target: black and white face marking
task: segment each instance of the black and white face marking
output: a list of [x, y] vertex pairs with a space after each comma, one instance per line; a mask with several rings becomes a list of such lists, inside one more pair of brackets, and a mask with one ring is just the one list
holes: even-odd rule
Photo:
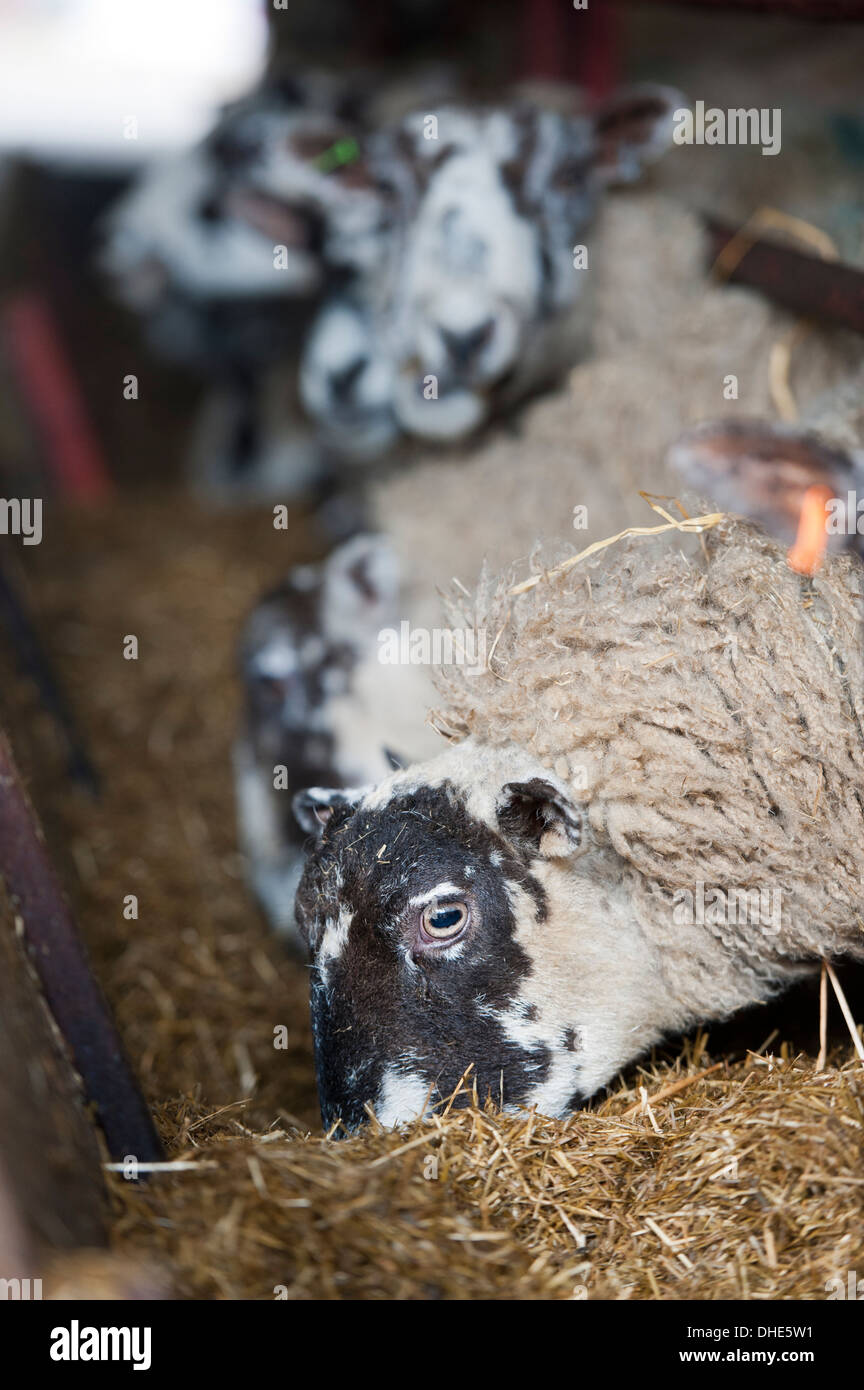
[[[391, 331], [399, 372], [395, 409], [404, 428], [423, 434], [460, 435], [479, 423], [487, 410], [482, 396], [514, 370], [537, 323], [569, 306], [580, 291], [580, 280], [571, 267], [575, 232], [587, 225], [594, 211], [597, 189], [590, 175], [591, 126], [587, 120], [531, 110], [474, 113], [450, 107], [438, 115], [438, 139], [425, 139], [423, 117], [407, 118], [400, 133], [403, 147], [412, 150], [413, 209], [403, 245]], [[436, 379], [438, 398], [424, 395], [430, 375]]]
[[[370, 137], [367, 147], [370, 170], [391, 207], [393, 227], [388, 254], [370, 302], [378, 351], [393, 363], [393, 410], [402, 429], [430, 438], [453, 439], [470, 432], [485, 419], [493, 404], [489, 394], [508, 388], [529, 357], [544, 353], [546, 327], [576, 304], [585, 280], [573, 267], [573, 249], [592, 220], [600, 191], [606, 183], [631, 179], [644, 159], [655, 157], [667, 143], [677, 94], [653, 88], [627, 94], [595, 116], [567, 116], [528, 107], [479, 111], [449, 106], [437, 112], [435, 138], [430, 138], [429, 114], [414, 113], [395, 128]], [[539, 373], [548, 378], [567, 364], [555, 360]]]
[[[386, 203], [372, 181], [357, 138], [361, 128], [345, 116], [345, 93], [324, 75], [313, 75], [295, 83], [268, 86], [227, 108], [209, 136], [192, 150], [154, 164], [108, 214], [101, 265], [114, 282], [118, 296], [141, 312], [154, 313], [174, 293], [194, 300], [283, 299], [311, 294], [320, 287], [324, 263], [353, 270], [368, 268], [380, 255], [381, 230], [389, 218]], [[274, 270], [274, 246], [282, 247], [279, 271]]]
[[[387, 542], [377, 536], [357, 536], [337, 549], [323, 565], [294, 567], [281, 587], [261, 601], [248, 619], [241, 643], [241, 660], [246, 696], [247, 738], [258, 765], [270, 769], [277, 764], [287, 766], [289, 786], [295, 790], [307, 785], [340, 786], [384, 775], [393, 764], [382, 738], [375, 747], [355, 746], [349, 722], [353, 684], [359, 666], [376, 653], [376, 633], [392, 619], [399, 581], [395, 558]], [[298, 839], [287, 808], [291, 796], [283, 797], [294, 840]]]
[[552, 1074], [562, 1072], [553, 1050], [566, 1054], [566, 1095], [558, 1088], [558, 1108], [577, 1098], [578, 1036], [572, 1026], [544, 1033], [526, 987], [535, 968], [525, 941], [544, 928], [549, 903], [537, 869], [543, 860], [579, 852], [582, 820], [564, 791], [542, 776], [498, 783], [478, 791], [459, 786], [459, 753], [434, 760], [435, 780], [418, 782], [405, 772], [367, 793], [312, 790], [297, 797], [294, 806], [303, 829], [317, 838], [298, 891], [297, 916], [312, 956], [311, 1007], [320, 1100], [325, 1126], [340, 1119], [349, 1130], [365, 1122], [369, 1105], [383, 1124], [394, 1125], [421, 1113], [429, 1102], [452, 1093], [469, 1064], [479, 1095], [507, 1105], [541, 1101]]
[[319, 424], [324, 438], [344, 455], [361, 458], [375, 457], [390, 446], [397, 434], [398, 426], [393, 410], [394, 376], [393, 365], [380, 340], [369, 307], [359, 299], [347, 293], [325, 303], [306, 338], [301, 358], [299, 382], [302, 402], [309, 413]]

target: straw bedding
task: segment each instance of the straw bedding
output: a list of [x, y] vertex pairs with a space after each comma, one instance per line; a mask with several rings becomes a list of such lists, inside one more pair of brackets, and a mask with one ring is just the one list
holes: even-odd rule
[[[815, 1071], [817, 1003], [809, 994], [784, 1016], [765, 1008], [734, 1037], [718, 1029], [634, 1071], [606, 1099], [565, 1123], [457, 1109], [425, 1128], [335, 1142], [318, 1131], [302, 967], [284, 958], [248, 903], [235, 848], [228, 754], [236, 711], [231, 652], [240, 614], [284, 564], [312, 550], [300, 515], [288, 533], [274, 532], [266, 517], [209, 517], [170, 496], [158, 504], [138, 499], [88, 520], [50, 515], [44, 544], [28, 555], [29, 591], [104, 774], [103, 798], [95, 804], [70, 788], [57, 742], [28, 685], [2, 669], [3, 706], [92, 954], [172, 1157], [199, 1165], [136, 1187], [112, 1176], [114, 1259], [141, 1284], [189, 1297], [293, 1298], [626, 1298], [825, 1297], [825, 1282], [864, 1261], [864, 1078], [843, 1031], [836, 1033], [825, 1071]], [[92, 1292], [104, 1258], [58, 1270], [52, 1287]], [[139, 895], [139, 919], [124, 921], [121, 902], [128, 892]], [[139, 662], [122, 659], [122, 637], [139, 635]], [[691, 1075], [694, 1083], [663, 1100], [664, 1089]], [[273, 1028], [287, 1027], [286, 1048], [273, 1049]]]

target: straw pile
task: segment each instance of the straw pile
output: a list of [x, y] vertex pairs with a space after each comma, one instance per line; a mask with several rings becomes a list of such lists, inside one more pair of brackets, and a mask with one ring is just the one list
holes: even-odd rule
[[[235, 848], [228, 751], [237, 709], [231, 662], [237, 622], [260, 588], [312, 547], [300, 516], [290, 532], [274, 532], [267, 516], [212, 517], [170, 498], [67, 521], [48, 511], [45, 543], [27, 555], [29, 591], [105, 778], [103, 798], [95, 804], [70, 788], [56, 738], [28, 685], [0, 669], [4, 711], [93, 956], [172, 1158], [194, 1165], [135, 1186], [112, 1174], [115, 1252], [131, 1267], [148, 1267], [178, 1296], [271, 1298], [822, 1298], [827, 1280], [864, 1265], [864, 1076], [841, 1025], [824, 1071], [815, 1070], [817, 1000], [795, 999], [786, 1015], [764, 1008], [734, 1036], [727, 1026], [632, 1072], [608, 1098], [564, 1123], [457, 1108], [401, 1135], [376, 1131], [342, 1142], [320, 1136], [308, 1036], [305, 971], [282, 955], [249, 905]], [[139, 636], [139, 661], [123, 661], [123, 636]], [[138, 921], [123, 919], [123, 898], [133, 892], [139, 899]], [[274, 1050], [273, 1029], [286, 1027], [286, 1048]]]

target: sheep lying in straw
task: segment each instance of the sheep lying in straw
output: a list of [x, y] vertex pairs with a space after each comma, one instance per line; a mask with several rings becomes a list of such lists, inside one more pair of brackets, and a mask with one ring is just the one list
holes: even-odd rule
[[[638, 492], [675, 493], [681, 482], [662, 462], [670, 440], [701, 418], [772, 415], [771, 349], [789, 333], [791, 318], [746, 290], [720, 286], [707, 278], [704, 238], [698, 219], [666, 197], [636, 192], [609, 201], [603, 214], [592, 271], [596, 356], [573, 370], [568, 387], [527, 412], [520, 435], [502, 434], [446, 463], [439, 456], [372, 489], [369, 520], [378, 534], [354, 539], [314, 570], [304, 566], [260, 602], [247, 624], [241, 651], [248, 712], [235, 759], [241, 833], [256, 893], [278, 929], [294, 931], [293, 898], [302, 867], [302, 840], [286, 807], [291, 793], [309, 784], [347, 786], [380, 780], [392, 768], [391, 753], [404, 763], [432, 755], [438, 741], [423, 720], [434, 695], [429, 664], [382, 661], [381, 632], [439, 630], [439, 590], [456, 575], [470, 586], [485, 560], [497, 567], [530, 554], [540, 539], [576, 550], [631, 525], [655, 521]], [[834, 429], [839, 415], [864, 439], [864, 421], [852, 421], [851, 401], [841, 410], [835, 386], [850, 377], [854, 345], [840, 334], [813, 333], [793, 360], [792, 385], [806, 407], [829, 389]], [[724, 399], [724, 383], [731, 374], [738, 381], [738, 398]], [[286, 770], [274, 786], [276, 767]]]
[[864, 759], [860, 568], [853, 556], [838, 556], [812, 579], [792, 572], [781, 549], [745, 523], [720, 520], [705, 538], [707, 555], [688, 558], [661, 539], [608, 549], [597, 563], [548, 574], [516, 596], [508, 582], [482, 587], [453, 617], [495, 635], [495, 656], [485, 674], [469, 676], [463, 666], [442, 667], [439, 725], [455, 743], [445, 752], [362, 791], [311, 790], [296, 797], [297, 816], [317, 839], [298, 892], [298, 915], [312, 953], [312, 1014], [324, 1121], [362, 1124], [369, 1104], [386, 1125], [407, 1119], [456, 1085], [465, 1067], [473, 1063], [480, 1094], [559, 1116], [591, 1095], [661, 1036], [769, 998], [826, 956], [864, 957]]

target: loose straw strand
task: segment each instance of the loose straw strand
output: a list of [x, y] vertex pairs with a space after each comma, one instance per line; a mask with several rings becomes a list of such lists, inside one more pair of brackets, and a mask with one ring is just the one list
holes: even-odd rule
[[827, 1053], [827, 987], [828, 979], [826, 962], [823, 957], [821, 966], [820, 985], [819, 1043], [819, 1050], [816, 1061], [816, 1071], [820, 1072], [825, 1068]]
[[825, 960], [824, 965], [832, 984], [839, 1004], [851, 1036], [855, 1050], [860, 1060], [864, 1063], [864, 1049], [859, 1032], [842, 988], [830, 961]]
[[717, 525], [726, 518], [726, 513], [720, 512], [709, 513], [694, 518], [686, 517], [681, 520], [674, 519], [667, 511], [649, 499], [647, 495], [643, 494], [654, 511], [667, 518], [666, 523], [655, 527], [628, 527], [615, 535], [594, 543], [550, 569], [530, 577], [506, 591], [508, 595], [518, 596], [534, 588], [544, 580], [552, 580], [566, 573], [582, 561], [625, 538], [641, 536], [651, 536], [674, 530], [687, 534], [701, 534]]

